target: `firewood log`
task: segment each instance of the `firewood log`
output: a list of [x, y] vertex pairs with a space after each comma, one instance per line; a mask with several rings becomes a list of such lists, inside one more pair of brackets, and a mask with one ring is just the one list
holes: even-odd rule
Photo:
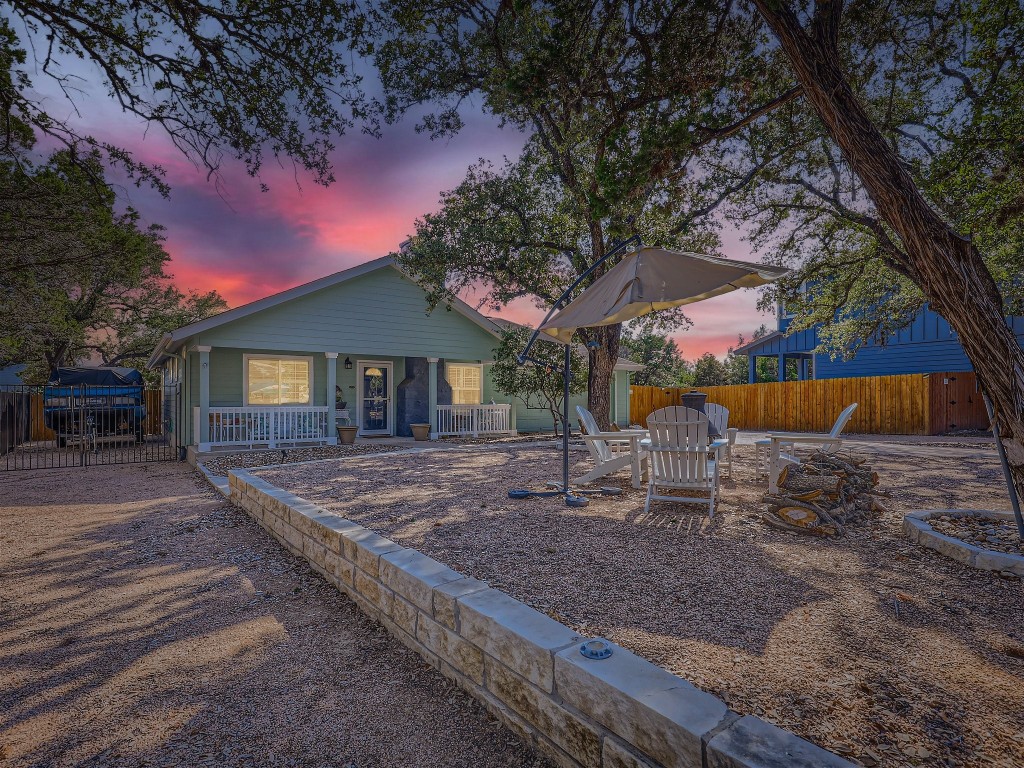
[[788, 523], [781, 519], [771, 514], [764, 514], [762, 520], [767, 524], [778, 529], [790, 532], [821, 537], [828, 537], [837, 535], [837, 532], [829, 526], [824, 526], [802, 527]]
[[819, 490], [825, 493], [837, 493], [843, 485], [843, 478], [825, 475], [819, 476], [808, 475], [794, 471], [789, 473], [784, 481], [780, 480], [779, 487], [785, 489], [789, 495], [796, 495], [810, 491]]

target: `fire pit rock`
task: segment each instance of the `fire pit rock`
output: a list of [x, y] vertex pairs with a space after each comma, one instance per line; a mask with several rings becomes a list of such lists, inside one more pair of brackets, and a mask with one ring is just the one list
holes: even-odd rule
[[[1024, 578], [1024, 549], [1015, 554], [1014, 548], [1021, 549], [1016, 538], [1016, 527], [1012, 513], [981, 510], [961, 510], [942, 509], [913, 511], [905, 516], [903, 525], [904, 531], [911, 540], [972, 567]], [[1011, 535], [1007, 537], [1006, 529], [1011, 530]]]

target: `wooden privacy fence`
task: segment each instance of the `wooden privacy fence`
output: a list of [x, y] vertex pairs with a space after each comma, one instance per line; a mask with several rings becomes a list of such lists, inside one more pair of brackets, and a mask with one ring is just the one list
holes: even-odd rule
[[[43, 393], [36, 392], [31, 394], [31, 401], [30, 405], [31, 413], [29, 420], [31, 433], [29, 439], [33, 441], [48, 441], [56, 439], [56, 434], [45, 426], [43, 414]], [[146, 410], [145, 428], [146, 434], [153, 435], [162, 434], [162, 390], [144, 390]]]
[[[766, 383], [694, 388], [708, 395], [707, 401], [721, 404], [730, 410], [729, 426], [747, 430], [824, 432], [830, 430], [840, 412], [846, 405], [857, 401], [859, 405], [845, 431], [864, 434], [941, 434], [962, 429], [988, 429], [989, 423], [974, 372], [952, 372]], [[645, 425], [647, 416], [656, 409], [680, 403], [680, 396], [691, 388], [630, 386], [630, 421]]]

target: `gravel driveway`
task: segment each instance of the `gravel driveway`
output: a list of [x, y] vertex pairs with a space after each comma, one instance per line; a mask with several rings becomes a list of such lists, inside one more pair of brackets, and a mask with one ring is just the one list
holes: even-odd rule
[[535, 766], [547, 765], [473, 701], [369, 620], [351, 602], [272, 541], [245, 514], [229, 506], [184, 464], [158, 464], [12, 473], [0, 477], [0, 762], [5, 766], [299, 766], [345, 768], [388, 766]]
[[[768, 528], [760, 520], [765, 481], [754, 476], [752, 445], [737, 447], [734, 477], [723, 482], [722, 502], [712, 524], [698, 507], [658, 503], [649, 517], [642, 516], [644, 492], [627, 487], [624, 495], [594, 499], [589, 507], [571, 510], [556, 499], [509, 500], [507, 489], [560, 476], [557, 451], [530, 447], [356, 458], [260, 471], [262, 477], [505, 591], [586, 634], [605, 636], [719, 696], [740, 713], [753, 713], [868, 766], [993, 766], [1024, 767], [1024, 588], [1021, 581], [971, 569], [907, 541], [900, 526], [907, 509], [960, 506], [1000, 509], [1009, 506], [992, 444], [857, 443], [854, 447], [879, 473], [890, 511], [870, 522], [850, 526], [848, 536], [834, 541], [797, 536]], [[576, 474], [592, 466], [585, 452], [575, 452]], [[615, 478], [625, 488], [628, 474]]]

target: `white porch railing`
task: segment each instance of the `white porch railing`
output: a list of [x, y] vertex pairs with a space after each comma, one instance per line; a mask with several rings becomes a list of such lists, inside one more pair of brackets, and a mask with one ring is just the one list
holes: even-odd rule
[[279, 443], [316, 442], [332, 442], [334, 438], [333, 409], [311, 406], [209, 407], [209, 441], [202, 441], [200, 407], [194, 406], [194, 440], [204, 449], [208, 447], [265, 444], [274, 449]]
[[437, 405], [437, 436], [469, 435], [474, 436], [481, 434], [512, 432], [510, 414], [511, 404], [491, 404], [487, 405]]

